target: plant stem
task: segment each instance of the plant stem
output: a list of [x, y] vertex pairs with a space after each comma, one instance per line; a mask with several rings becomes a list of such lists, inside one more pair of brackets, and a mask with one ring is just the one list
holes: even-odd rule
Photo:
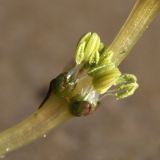
[[[21, 147], [41, 137], [48, 132], [48, 131], [64, 122], [66, 120], [72, 117], [69, 111], [68, 103], [65, 101], [56, 97], [53, 93], [49, 97], [40, 109], [34, 113], [28, 118], [19, 124], [0, 133], [0, 155], [4, 155], [9, 152]], [[116, 65], [119, 65], [122, 61], [128, 54], [132, 48], [141, 36], [153, 19], [157, 14], [160, 8], [160, 0], [138, 0], [135, 5], [131, 13], [126, 22], [113, 42], [108, 49], [113, 51], [114, 55], [113, 60]]]
[[66, 120], [72, 117], [68, 109], [67, 103], [63, 100], [58, 98], [54, 95], [51, 95], [43, 105], [43, 106], [34, 113], [29, 117], [17, 125], [4, 131], [0, 134], [0, 155], [2, 156], [9, 152], [21, 147], [37, 139], [38, 138], [45, 136], [48, 131], [59, 125]]
[[160, 10], [160, 0], [138, 0], [133, 8], [133, 9], [128, 18], [122, 27], [119, 33], [111, 44], [107, 50], [112, 50], [114, 54], [113, 61], [117, 66], [120, 64], [129, 53], [133, 47], [142, 35], [152, 21], [158, 13]]

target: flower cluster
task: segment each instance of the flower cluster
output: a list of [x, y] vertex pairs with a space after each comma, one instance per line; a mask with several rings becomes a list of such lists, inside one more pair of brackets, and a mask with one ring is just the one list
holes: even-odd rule
[[129, 96], [133, 94], [134, 92], [138, 87], [137, 80], [135, 76], [131, 74], [122, 74], [119, 70], [117, 66], [112, 62], [112, 58], [114, 53], [110, 50], [107, 49], [101, 41], [99, 36], [97, 35], [99, 34], [89, 32], [89, 33], [85, 34], [80, 40], [77, 46], [75, 57], [76, 64], [79, 65], [83, 63], [86, 67], [86, 71], [88, 75], [92, 77], [92, 83], [94, 88], [99, 94], [103, 94], [107, 92], [110, 87], [114, 86], [115, 90], [115, 95], [117, 99], [121, 99]]
[[79, 41], [76, 48], [75, 57], [76, 66], [68, 71], [59, 75], [56, 79], [53, 80], [52, 85], [55, 94], [60, 97], [65, 98], [69, 102], [70, 106], [70, 110], [73, 115], [78, 116], [87, 115], [95, 110], [96, 110], [100, 97], [105, 94], [112, 95], [116, 97], [116, 99], [122, 99], [132, 95], [138, 87], [137, 79], [134, 75], [130, 74], [122, 74], [117, 66], [113, 62], [112, 60], [114, 53], [110, 50], [101, 42], [100, 38], [97, 33], [93, 33], [89, 32], [83, 36]]

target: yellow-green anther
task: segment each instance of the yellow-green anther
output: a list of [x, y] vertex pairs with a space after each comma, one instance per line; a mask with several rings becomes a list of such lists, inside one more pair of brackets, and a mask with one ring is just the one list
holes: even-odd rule
[[79, 44], [76, 51], [76, 54], [75, 58], [76, 64], [81, 64], [84, 60], [84, 51], [86, 43], [87, 42], [83, 42]]
[[86, 34], [82, 36], [77, 45], [75, 56], [76, 65], [77, 64], [81, 64], [85, 59], [84, 51], [87, 43], [92, 33], [90, 32], [86, 33]]
[[104, 71], [103, 73], [101, 70], [101, 73], [93, 77], [93, 85], [95, 89], [99, 94], [103, 94], [114, 84], [117, 79], [121, 74], [121, 73], [118, 68], [112, 68], [114, 69]]
[[115, 67], [113, 63], [109, 63], [106, 65], [102, 65], [95, 67], [89, 71], [88, 70], [88, 74], [92, 76], [93, 77], [101, 76], [105, 75], [107, 71], [113, 70]]
[[85, 49], [84, 53], [85, 51], [84, 56], [85, 54], [85, 61], [88, 61], [91, 55], [91, 54], [95, 54], [99, 49], [101, 43], [100, 40], [100, 36], [99, 38], [98, 34], [94, 33], [92, 33], [86, 45]]
[[88, 71], [88, 74], [92, 76], [92, 77], [96, 76], [99, 72], [99, 71], [103, 71], [101, 70], [103, 69], [107, 66], [105, 65], [99, 65], [97, 66], [96, 66], [92, 68]]
[[100, 41], [100, 36], [99, 38], [98, 34], [89, 32], [90, 33], [85, 34], [80, 40], [78, 43], [77, 47], [76, 52], [75, 58], [76, 64], [81, 64], [83, 62], [90, 63], [88, 64], [93, 64], [93, 63], [97, 64], [99, 60], [99, 53], [97, 53], [101, 45], [102, 45]]
[[117, 80], [118, 81], [115, 81], [116, 92], [115, 95], [117, 99], [122, 99], [127, 97], [133, 95], [135, 91], [138, 87], [137, 79], [135, 75], [131, 74], [124, 74], [120, 76]]
[[122, 74], [117, 80], [115, 83], [115, 85], [119, 85], [131, 83], [137, 83], [137, 79], [135, 75], [131, 74]]
[[109, 64], [107, 63], [112, 62], [113, 53], [114, 52], [110, 50], [108, 51], [104, 54], [101, 55], [100, 62], [98, 63], [103, 64]]
[[89, 70], [88, 74], [92, 75], [93, 76], [100, 75], [98, 74], [102, 75], [108, 70], [113, 70], [111, 69], [115, 68], [114, 62], [113, 64], [112, 61], [113, 52], [112, 51], [108, 52], [108, 54], [106, 55], [106, 59], [105, 63], [102, 64], [100, 60], [101, 56], [100, 54], [100, 56], [98, 65], [93, 68]]
[[84, 42], [87, 42], [89, 39], [92, 33], [91, 32], [87, 32], [89, 33], [84, 34], [79, 41], [78, 44], [80, 44]]
[[116, 98], [118, 99], [122, 99], [127, 97], [133, 95], [135, 91], [138, 87], [138, 84], [136, 83], [127, 83], [129, 84], [125, 84], [120, 86], [115, 90], [117, 90], [115, 94]]
[[91, 54], [91, 56], [89, 58], [89, 63], [90, 65], [94, 64], [98, 64], [100, 56], [98, 51], [93, 54]]
[[100, 54], [105, 47], [103, 43], [101, 41], [100, 46], [98, 52], [99, 50]]
[[[92, 77], [92, 82], [93, 86], [97, 93], [102, 94], [104, 94], [112, 85], [115, 86], [115, 92], [114, 94], [118, 100], [129, 96], [133, 94], [138, 87], [137, 80], [137, 79], [134, 75], [130, 74], [122, 74], [112, 61], [113, 54], [113, 50], [107, 50], [103, 43], [100, 40], [100, 38], [97, 33], [93, 33], [89, 32], [82, 37], [79, 42], [76, 51], [76, 56], [75, 58], [76, 64], [86, 63], [85, 68], [88, 75]], [[105, 52], [104, 50], [105, 47]]]

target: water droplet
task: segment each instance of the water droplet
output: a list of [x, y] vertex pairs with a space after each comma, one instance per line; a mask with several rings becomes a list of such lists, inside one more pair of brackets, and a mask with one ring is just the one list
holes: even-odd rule
[[45, 134], [44, 133], [43, 138], [46, 138], [48, 136]]

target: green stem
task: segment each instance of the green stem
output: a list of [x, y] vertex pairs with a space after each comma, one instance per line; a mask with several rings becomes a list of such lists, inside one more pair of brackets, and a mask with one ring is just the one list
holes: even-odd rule
[[[69, 111], [67, 102], [63, 100], [56, 97], [52, 94], [46, 101], [40, 109], [34, 113], [28, 118], [17, 125], [4, 131], [0, 135], [0, 156], [4, 155], [9, 152], [21, 147], [41, 137], [45, 134], [50, 130], [64, 122], [66, 120], [72, 117]], [[153, 19], [157, 14], [160, 8], [160, 0], [138, 0], [135, 5], [134, 8], [120, 32], [108, 49], [113, 51], [114, 55], [113, 59], [116, 65], [119, 65], [121, 62], [128, 54], [132, 48], [141, 36]]]
[[61, 99], [57, 98], [56, 97], [55, 95], [51, 95], [43, 105], [43, 106], [34, 113], [29, 117], [17, 125], [4, 131], [0, 134], [0, 155], [2, 156], [9, 152], [21, 147], [39, 138], [44, 138], [47, 133], [50, 130], [72, 117], [68, 109], [67, 103]]
[[119, 33], [111, 44], [108, 50], [112, 50], [114, 54], [113, 60], [116, 65], [119, 65], [129, 53], [133, 47], [142, 35], [149, 25], [159, 12], [160, 10], [160, 0], [137, 0], [137, 1], [133, 9], [128, 18], [122, 27]]

